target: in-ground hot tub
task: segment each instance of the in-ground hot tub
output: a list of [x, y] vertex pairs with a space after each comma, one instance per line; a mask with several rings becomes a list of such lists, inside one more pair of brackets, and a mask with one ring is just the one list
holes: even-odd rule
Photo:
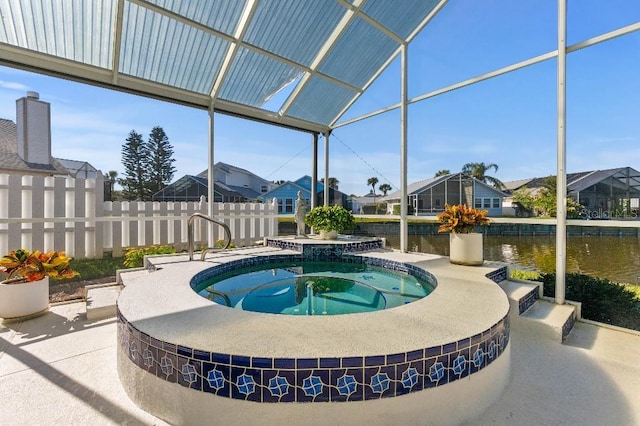
[[201, 281], [192, 280], [191, 285], [198, 294], [217, 303], [234, 308], [258, 312], [291, 315], [337, 315], [370, 312], [397, 307], [419, 300], [429, 294], [435, 286], [435, 280], [421, 269], [414, 269], [413, 274], [369, 264], [361, 257], [348, 257], [341, 261], [324, 262], [316, 261], [288, 261], [284, 258], [246, 267], [229, 264], [210, 268], [211, 278]]
[[[510, 364], [508, 302], [502, 290], [489, 278], [506, 274], [506, 269], [453, 266], [443, 257], [376, 250], [358, 253], [356, 247], [382, 246], [370, 241], [325, 242], [282, 239], [269, 241], [270, 247], [235, 250], [212, 256], [205, 262], [185, 262], [183, 257], [154, 258], [155, 272], [140, 271], [122, 275], [125, 287], [118, 302], [119, 339], [118, 368], [123, 386], [133, 401], [145, 410], [174, 424], [197, 424], [205, 422], [278, 424], [303, 420], [308, 423], [360, 423], [387, 424], [393, 421], [420, 423], [457, 423], [480, 413], [500, 396], [508, 380]], [[190, 286], [220, 272], [253, 264], [337, 258], [428, 277], [438, 286], [428, 297], [391, 309], [348, 315], [293, 316], [259, 313], [230, 308], [201, 297]]]

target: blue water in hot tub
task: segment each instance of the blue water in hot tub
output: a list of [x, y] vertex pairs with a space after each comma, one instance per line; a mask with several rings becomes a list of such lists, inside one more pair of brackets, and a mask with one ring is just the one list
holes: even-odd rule
[[432, 284], [408, 274], [370, 265], [336, 262], [299, 262], [270, 265], [262, 265], [239, 269], [212, 278], [197, 285], [195, 289], [200, 295], [217, 303], [239, 309], [258, 312], [293, 315], [334, 315], [375, 311], [404, 305], [420, 299], [428, 295], [433, 289]]

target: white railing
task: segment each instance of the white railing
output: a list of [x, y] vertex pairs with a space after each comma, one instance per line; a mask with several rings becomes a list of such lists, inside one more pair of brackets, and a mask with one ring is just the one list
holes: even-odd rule
[[[78, 258], [101, 258], [105, 251], [111, 251], [114, 256], [120, 256], [127, 247], [138, 247], [162, 244], [171, 244], [179, 250], [187, 248], [187, 218], [194, 213], [208, 214], [207, 202], [103, 202], [103, 178], [91, 179], [12, 175], [0, 174], [0, 254], [19, 248], [65, 251], [68, 255]], [[230, 226], [233, 242], [237, 246], [251, 245], [267, 236], [275, 236], [278, 232], [277, 204], [267, 203], [214, 203], [215, 219]], [[194, 225], [195, 245], [200, 246], [207, 244], [207, 224], [200, 222]], [[213, 226], [214, 239], [222, 238], [223, 229]]]

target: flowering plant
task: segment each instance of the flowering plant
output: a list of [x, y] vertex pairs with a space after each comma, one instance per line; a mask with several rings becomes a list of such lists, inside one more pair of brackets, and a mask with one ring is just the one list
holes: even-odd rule
[[72, 258], [66, 257], [64, 252], [51, 251], [47, 253], [43, 253], [37, 250], [32, 252], [25, 249], [10, 251], [10, 252], [0, 259], [0, 272], [5, 272], [9, 276], [2, 282], [6, 284], [37, 281], [42, 279], [46, 276], [56, 279], [71, 278], [79, 274], [72, 270], [69, 263]]
[[446, 204], [444, 211], [436, 216], [441, 224], [438, 230], [439, 233], [445, 232], [458, 233], [469, 233], [473, 232], [476, 226], [484, 226], [489, 224], [489, 218], [486, 217], [488, 210], [480, 210], [475, 208], [471, 208], [461, 204], [457, 205], [452, 205]]

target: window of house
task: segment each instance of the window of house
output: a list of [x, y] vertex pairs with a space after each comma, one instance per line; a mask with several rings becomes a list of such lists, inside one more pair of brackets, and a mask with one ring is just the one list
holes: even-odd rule
[[277, 199], [278, 207], [278, 212], [279, 214], [283, 213], [283, 204], [282, 199]]
[[476, 198], [474, 201], [474, 207], [477, 208], [482, 208], [482, 199], [480, 198]]
[[266, 193], [267, 191], [267, 187], [266, 185], [262, 185], [261, 187], [261, 191], [262, 193]]
[[285, 213], [293, 213], [293, 199], [289, 198], [285, 199]]
[[491, 208], [491, 199], [489, 198], [484, 198], [483, 201], [483, 208]]
[[498, 198], [493, 198], [493, 203], [492, 207], [495, 208], [500, 208], [500, 199]]

